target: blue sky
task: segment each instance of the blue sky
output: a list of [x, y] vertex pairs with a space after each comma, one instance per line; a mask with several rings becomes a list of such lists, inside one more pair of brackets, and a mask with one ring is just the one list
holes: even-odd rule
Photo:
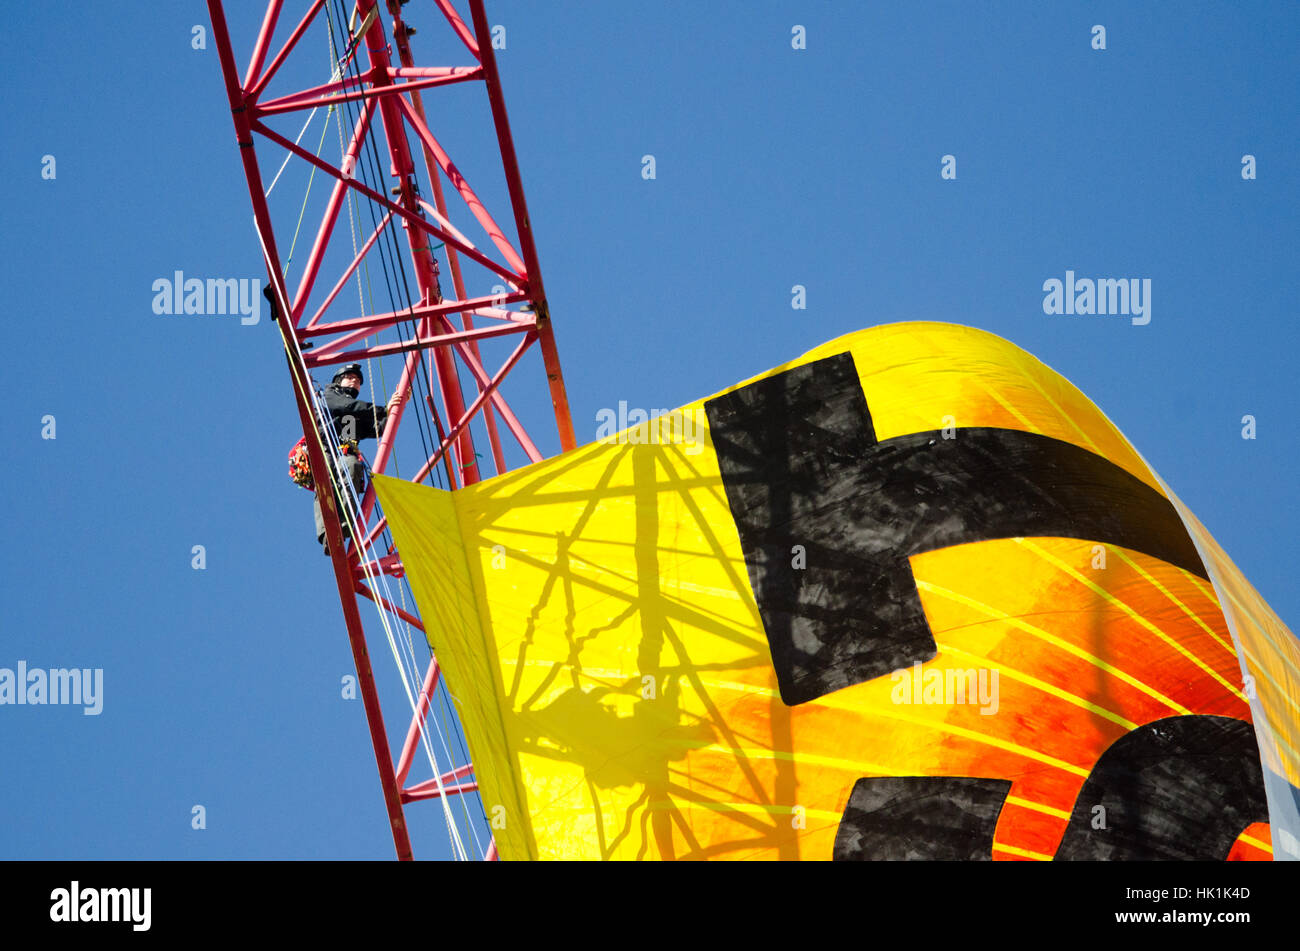
[[[1212, 532], [1286, 623], [1298, 619], [1295, 352], [1300, 181], [1293, 156], [1300, 118], [1295, 4], [919, 3], [734, 2], [629, 4], [495, 0], [487, 12], [508, 38], [498, 60], [580, 442], [592, 439], [603, 406], [672, 407], [715, 391], [849, 331], [898, 320], [941, 320], [978, 326], [1013, 341], [1068, 377], [1102, 408]], [[393, 854], [361, 704], [339, 696], [352, 664], [330, 571], [312, 536], [310, 498], [285, 478], [285, 452], [300, 435], [277, 334], [268, 320], [154, 314], [152, 282], [174, 274], [265, 279], [215, 48], [192, 49], [192, 26], [209, 24], [204, 4], [87, 4], [58, 28], [31, 18], [17, 23], [4, 105], [5, 286], [8, 306], [12, 541], [1, 556], [8, 581], [0, 666], [103, 668], [103, 713], [85, 717], [78, 707], [0, 706], [0, 858], [386, 858]], [[1044, 315], [1042, 283], [1071, 269], [1081, 276], [1150, 278], [1152, 322]], [[479, 86], [448, 92], [434, 129], [502, 218], [507, 218], [484, 97]], [[406, 6], [420, 63], [467, 64], [427, 0]], [[289, 64], [278, 91], [327, 81], [326, 35], [314, 28], [307, 60]], [[447, 855], [441, 817], [428, 805], [408, 811], [418, 857]], [[545, 453], [558, 450], [542, 388], [512, 398]], [[400, 690], [383, 638], [371, 637], [375, 670], [400, 744]], [[250, 52], [261, 4], [230, 2], [229, 20], [240, 65]], [[275, 222], [284, 245], [306, 180], [287, 173]], [[807, 287], [807, 310], [790, 308], [794, 284]], [[943, 155], [956, 156], [957, 179], [940, 179]], [[1256, 156], [1258, 178], [1242, 180], [1242, 155]], [[1091, 49], [1092, 25], [1106, 26], [1106, 50]], [[1245, 414], [1257, 418], [1257, 439], [1240, 438]], [[807, 49], [791, 49], [794, 25], [806, 27]], [[193, 545], [206, 546], [206, 569], [191, 568]], [[541, 383], [536, 354], [525, 360], [524, 377]], [[193, 805], [205, 806], [207, 828], [191, 828]], [[44, 416], [55, 416], [57, 438], [41, 439]], [[43, 156], [55, 156], [56, 178], [41, 178]], [[656, 178], [641, 177], [644, 155], [655, 156]], [[264, 171], [280, 159], [259, 140]]]

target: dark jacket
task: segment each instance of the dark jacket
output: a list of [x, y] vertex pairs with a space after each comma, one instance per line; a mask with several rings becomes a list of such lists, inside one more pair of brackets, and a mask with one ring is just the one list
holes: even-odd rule
[[[387, 408], [357, 399], [358, 390], [331, 383], [323, 389], [324, 402], [332, 418], [340, 440], [347, 440], [349, 433], [358, 441], [382, 436], [387, 420]], [[374, 427], [378, 420], [378, 430]], [[347, 417], [351, 417], [351, 426]]]

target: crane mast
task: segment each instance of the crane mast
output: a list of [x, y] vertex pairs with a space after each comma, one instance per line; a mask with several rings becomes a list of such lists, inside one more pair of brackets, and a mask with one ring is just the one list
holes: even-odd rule
[[[433, 0], [448, 29], [468, 54], [468, 65], [416, 66], [400, 0], [356, 0], [335, 77], [328, 83], [267, 95], [268, 87], [303, 44], [304, 36], [338, 7], [340, 32], [344, 22], [341, 0], [312, 0], [277, 48], [274, 41], [285, 0], [269, 0], [246, 69], [239, 72], [222, 0], [208, 0], [210, 17], [292, 387], [313, 474], [331, 472], [309, 372], [315, 369], [396, 355], [403, 361], [392, 410], [370, 467], [376, 473], [389, 470], [404, 414], [426, 415], [437, 431], [436, 444], [411, 481], [424, 482], [441, 463], [451, 489], [483, 479], [474, 426], [478, 426], [497, 474], [508, 469], [502, 436], [511, 436], [529, 463], [543, 457], [502, 391], [505, 379], [518, 374], [524, 352], [538, 344], [561, 451], [575, 447], [573, 426], [483, 0], [467, 0], [471, 22], [466, 23], [449, 0]], [[347, 539], [331, 479], [317, 479], [315, 487], [397, 857], [413, 858], [405, 811], [410, 803], [473, 791], [468, 763], [415, 784], [408, 778], [441, 673], [432, 656], [397, 761], [393, 760], [361, 618], [360, 598], [424, 633], [418, 616], [384, 596], [372, 581], [381, 575], [403, 578], [400, 552], [382, 546], [385, 522], [369, 487], [356, 514], [357, 528]], [[508, 193], [515, 239], [509, 238], [434, 134], [422, 96], [451, 85], [482, 82]], [[295, 287], [287, 279], [259, 161], [263, 153], [277, 165], [287, 151], [333, 183]], [[340, 292], [396, 227], [405, 235], [405, 261], [393, 261], [399, 292], [387, 313], [357, 313]], [[332, 106], [348, 113], [352, 128], [336, 162], [313, 153], [272, 126], [273, 121]], [[340, 220], [348, 201], [365, 202], [383, 218], [336, 279], [328, 250], [338, 257], [337, 234], [353, 226]], [[471, 298], [463, 272], [467, 263], [486, 270], [507, 292]], [[492, 245], [479, 249], [452, 220], [447, 194], [464, 202], [457, 214], [474, 219]], [[490, 371], [480, 341], [510, 336], [519, 341], [498, 369]], [[387, 158], [388, 195], [359, 173], [369, 157], [375, 177], [380, 156]], [[445, 249], [453, 296], [444, 294], [437, 248]], [[423, 194], [410, 140], [416, 140], [432, 203]], [[421, 401], [418, 382], [423, 372], [426, 391]], [[436, 385], [442, 413], [432, 397]]]

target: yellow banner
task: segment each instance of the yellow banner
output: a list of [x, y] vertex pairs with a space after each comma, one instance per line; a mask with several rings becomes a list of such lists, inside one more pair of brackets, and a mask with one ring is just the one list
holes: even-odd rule
[[904, 323], [853, 333], [721, 393], [650, 421], [624, 407], [606, 412], [598, 442], [452, 493], [378, 476], [375, 484], [448, 686], [455, 695], [500, 855], [504, 859], [1271, 858], [1274, 846], [1259, 761], [1294, 792], [1300, 784], [1300, 651], [1293, 636], [1108, 419], [1070, 383], [1024, 351], [989, 333], [944, 323]]

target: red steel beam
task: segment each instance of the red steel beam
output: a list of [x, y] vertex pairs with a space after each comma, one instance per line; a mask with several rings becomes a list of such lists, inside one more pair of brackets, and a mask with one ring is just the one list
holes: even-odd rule
[[436, 659], [432, 657], [423, 682], [420, 700], [406, 736], [397, 767], [397, 777], [399, 784], [404, 785], [410, 770], [422, 730], [440, 674], [440, 669]]
[[311, 335], [307, 332], [312, 330], [343, 288], [348, 282], [362, 261], [391, 221], [393, 213], [387, 212], [370, 237], [364, 244], [342, 276], [331, 290], [326, 299], [305, 327], [299, 334], [300, 338]]
[[[245, 83], [246, 100], [255, 102], [271, 79], [276, 73], [324, 4], [324, 0], [314, 0], [311, 7], [301, 20], [268, 68], [251, 84]], [[265, 38], [269, 42], [270, 37], [268, 33]], [[253, 63], [250, 63], [250, 74], [252, 70]], [[210, 11], [213, 3], [209, 0]]]
[[[365, 74], [343, 82], [325, 84], [315, 89], [268, 101], [255, 107], [255, 113], [258, 117], [333, 105], [344, 102], [388, 96], [399, 96], [408, 91], [449, 85], [481, 78], [481, 70], [477, 67], [451, 67], [443, 75], [413, 80], [409, 82], [332, 95], [310, 95], [313, 93], [372, 81], [373, 74]], [[390, 70], [387, 78], [392, 78]]]
[[379, 344], [342, 353], [330, 354], [323, 359], [318, 359], [310, 353], [304, 358], [310, 368], [362, 359], [431, 348], [445, 348], [468, 340], [489, 338], [533, 331], [534, 327], [528, 324], [510, 322], [481, 327], [468, 331], [455, 330], [442, 334], [421, 335], [408, 340]]
[[243, 83], [244, 88], [250, 87], [261, 69], [283, 4], [283, 0], [272, 0], [267, 9]]
[[406, 611], [392, 604], [388, 599], [376, 594], [359, 581], [355, 588], [356, 592], [368, 598], [404, 621], [414, 626], [423, 633], [424, 629], [420, 619]]
[[[371, 332], [414, 318], [438, 316], [457, 312], [463, 308], [476, 311], [502, 299], [498, 297], [482, 297], [465, 300], [446, 301], [432, 306], [419, 305], [407, 310], [336, 321], [301, 328], [298, 335], [301, 339], [333, 333], [342, 333], [365, 328]], [[534, 321], [532, 315], [515, 312], [500, 311], [500, 318], [531, 326]], [[521, 293], [505, 297], [506, 302], [525, 299]]]
[[[327, 365], [346, 361], [336, 355], [341, 348], [355, 341], [375, 334], [377, 330], [391, 327], [408, 319], [410, 315], [397, 315], [379, 324], [369, 324], [349, 331], [313, 350], [313, 366]], [[530, 328], [534, 326], [533, 315], [517, 314], [510, 312], [500, 312], [490, 313], [475, 309], [467, 312], [480, 313], [484, 316], [506, 320], [509, 324], [524, 325]], [[469, 330], [482, 329], [470, 325]], [[304, 331], [299, 337], [308, 336]], [[469, 343], [475, 343], [474, 339], [470, 338]], [[462, 333], [453, 329], [452, 333]]]
[[441, 790], [431, 780], [402, 791], [402, 801], [407, 803], [430, 799], [441, 798], [444, 794], [451, 795], [465, 793], [477, 790], [479, 787], [476, 781], [451, 785], [444, 785]]

